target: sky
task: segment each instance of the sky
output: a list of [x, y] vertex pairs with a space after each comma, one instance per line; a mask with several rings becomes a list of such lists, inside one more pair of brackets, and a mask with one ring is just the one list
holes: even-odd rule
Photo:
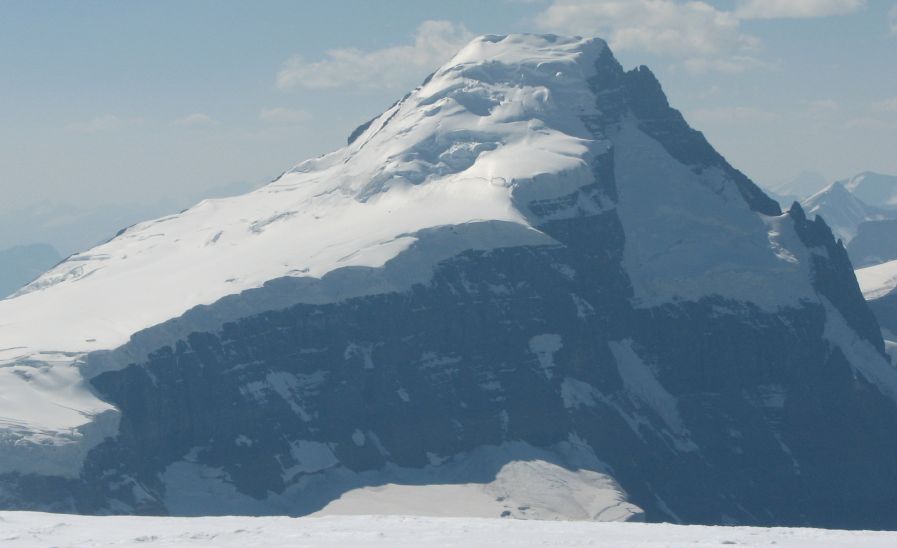
[[832, 180], [867, 170], [897, 174], [897, 0], [568, 0], [246, 1], [222, 0], [89, 1], [0, 0], [0, 246], [45, 239], [68, 252], [85, 243], [59, 235], [85, 223], [64, 221], [102, 210], [110, 223], [130, 222], [187, 206], [205, 196], [225, 195], [263, 184], [298, 162], [339, 148], [354, 127], [380, 113], [440, 65], [473, 36], [486, 33], [543, 32], [605, 37], [625, 68], [646, 64], [657, 74], [671, 102], [730, 162], [762, 185], [773, 185], [812, 170]]

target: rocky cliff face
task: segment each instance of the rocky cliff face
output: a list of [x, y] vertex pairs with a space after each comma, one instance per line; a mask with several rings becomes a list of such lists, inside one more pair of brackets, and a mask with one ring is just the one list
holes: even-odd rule
[[[424, 489], [433, 482], [460, 485], [489, 484], [498, 516], [673, 520], [689, 523], [812, 524], [827, 527], [897, 527], [897, 372], [885, 361], [878, 324], [866, 307], [843, 248], [822, 220], [808, 221], [798, 204], [785, 214], [745, 176], [733, 168], [670, 107], [655, 77], [644, 67], [625, 72], [601, 41], [565, 41], [556, 37], [480, 37], [421, 88], [353, 135], [351, 147], [375, 146], [408, 112], [419, 112], [445, 100], [486, 123], [496, 118], [534, 131], [519, 147], [487, 142], [473, 127], [451, 126], [452, 111], [431, 136], [436, 144], [467, 131], [438, 155], [447, 170], [465, 172], [485, 162], [490, 171], [484, 183], [509, 187], [509, 203], [519, 215], [447, 223], [415, 230], [412, 242], [382, 264], [336, 267], [318, 277], [284, 276], [221, 298], [134, 334], [124, 346], [91, 351], [81, 357], [80, 369], [95, 396], [113, 407], [119, 423], [87, 449], [75, 474], [10, 469], [0, 475], [0, 499], [6, 508], [40, 508], [85, 513], [310, 513], [326, 507], [346, 492], [399, 482]], [[581, 148], [562, 148], [560, 155], [579, 155], [580, 167], [553, 171], [540, 164], [544, 150], [530, 143], [554, 130]], [[432, 184], [432, 176], [417, 177], [414, 161], [433, 164], [432, 146], [380, 159], [405, 166], [403, 176], [415, 185]], [[392, 178], [364, 180], [353, 200], [371, 200], [400, 188]], [[564, 471], [562, 482], [542, 464], [517, 477], [520, 463], [546, 463]], [[512, 169], [494, 160], [505, 150]]]

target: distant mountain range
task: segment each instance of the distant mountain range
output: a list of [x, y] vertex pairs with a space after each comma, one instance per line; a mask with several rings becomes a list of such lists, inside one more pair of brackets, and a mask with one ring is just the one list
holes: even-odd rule
[[805, 199], [800, 202], [809, 217], [818, 215], [823, 217], [836, 236], [842, 240], [845, 244], [853, 239], [860, 225], [870, 221], [878, 221], [897, 217], [897, 211], [891, 211], [870, 205], [848, 190], [844, 182], [840, 181], [834, 183]]
[[168, 198], [153, 202], [107, 204], [92, 206], [78, 206], [50, 201], [27, 206], [4, 209], [0, 207], [0, 249], [34, 243], [45, 243], [53, 247], [63, 256], [88, 249], [113, 237], [118, 231], [142, 220], [175, 213], [203, 199], [224, 197], [244, 193], [259, 186], [251, 183], [236, 183], [216, 186], [175, 198]]
[[897, 219], [889, 219], [887, 220], [869, 221], [858, 224], [856, 236], [845, 245], [855, 268], [861, 268], [878, 264], [897, 259]]
[[[793, 195], [787, 198], [799, 201], [809, 217], [821, 216], [847, 249], [853, 264], [857, 267], [864, 267], [897, 258], [897, 177], [873, 172], [863, 172], [852, 177], [834, 182], [807, 196]], [[778, 187], [788, 192], [805, 191], [813, 188], [819, 180], [807, 174], [801, 181]], [[781, 196], [775, 196], [785, 206], [788, 202]]]
[[863, 172], [845, 180], [839, 181], [849, 192], [864, 202], [875, 207], [897, 210], [897, 176], [883, 174], [871, 172]]
[[803, 171], [792, 179], [773, 184], [766, 185], [766, 190], [775, 198], [787, 205], [795, 201], [800, 201], [800, 200], [816, 193], [826, 187], [829, 181], [822, 174], [812, 171]]

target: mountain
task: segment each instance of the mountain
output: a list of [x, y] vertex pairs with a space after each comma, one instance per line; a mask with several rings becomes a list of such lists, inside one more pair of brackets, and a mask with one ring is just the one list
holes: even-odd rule
[[289, 514], [367, 512], [371, 507], [500, 517], [814, 525], [874, 528], [897, 527], [897, 372], [887, 361], [878, 324], [864, 301], [845, 252], [821, 217], [811, 221], [797, 203], [787, 213], [725, 159], [669, 105], [658, 81], [645, 66], [625, 72], [603, 41], [529, 35], [479, 36], [405, 97], [354, 133], [347, 148], [296, 165], [276, 181], [244, 196], [202, 202], [182, 213], [132, 226], [107, 243], [75, 255], [0, 304], [0, 467], [0, 506], [98, 514]]
[[59, 254], [53, 247], [46, 244], [30, 244], [0, 250], [0, 299], [12, 293], [32, 281], [45, 271], [49, 269], [62, 259]]
[[767, 185], [770, 194], [789, 204], [794, 201], [800, 201], [820, 191], [826, 187], [828, 183], [824, 175], [817, 172], [809, 171], [803, 171], [792, 179], [775, 184]]
[[897, 259], [857, 269], [855, 273], [862, 292], [881, 327], [885, 348], [892, 362], [897, 365], [897, 290]]
[[800, 202], [808, 215], [819, 215], [823, 217], [835, 235], [845, 243], [849, 242], [856, 236], [859, 225], [868, 221], [876, 221], [896, 217], [897, 213], [888, 211], [868, 205], [854, 194], [847, 190], [843, 182], [836, 182]]
[[860, 223], [857, 227], [857, 235], [845, 246], [855, 268], [862, 268], [897, 259], [897, 219], [889, 219], [890, 220], [871, 221]]
[[890, 209], [897, 209], [897, 176], [881, 174], [867, 171], [856, 175], [848, 179], [839, 181], [848, 191], [866, 203], [878, 207]]

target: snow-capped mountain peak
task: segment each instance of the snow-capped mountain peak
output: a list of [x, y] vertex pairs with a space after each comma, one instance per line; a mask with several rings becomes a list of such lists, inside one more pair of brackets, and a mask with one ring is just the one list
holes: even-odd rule
[[897, 208], [897, 176], [889, 175], [866, 171], [844, 180], [840, 181], [846, 189], [866, 203], [875, 206], [885, 208]]
[[[525, 196], [524, 202], [567, 193], [588, 179], [591, 150], [605, 145], [589, 140], [579, 116], [594, 111], [586, 85], [596, 58], [606, 46], [599, 40], [565, 39], [549, 36], [516, 35], [508, 37], [485, 36], [471, 42], [422, 86], [380, 116], [348, 148], [300, 164], [272, 184], [244, 196], [205, 201], [182, 213], [135, 225], [103, 245], [73, 256], [0, 305], [16, 321], [0, 334], [2, 348], [17, 347], [0, 355], [7, 359], [34, 351], [89, 351], [120, 346], [137, 330], [179, 315], [194, 306], [213, 302], [281, 276], [321, 277], [334, 269], [353, 266], [378, 267], [415, 242], [414, 234], [422, 229], [484, 220], [501, 221], [527, 226], [527, 212], [513, 203], [512, 194]], [[49, 305], [60, 312], [49, 319], [44, 312]], [[545, 239], [533, 232], [532, 241]]]
[[868, 221], [887, 219], [890, 215], [887, 211], [867, 204], [850, 191], [844, 182], [835, 182], [802, 201], [802, 205], [808, 215], [818, 215], [823, 217], [832, 230], [845, 244], [856, 236], [858, 226], [862, 223]]
[[[787, 213], [725, 159], [670, 106], [657, 79], [645, 66], [625, 72], [602, 40], [532, 35], [487, 36], [475, 39], [416, 89], [352, 135], [346, 148], [296, 165], [273, 183], [241, 197], [204, 201], [183, 213], [135, 225], [101, 246], [69, 258], [0, 306], [0, 503], [46, 508], [45, 498], [61, 501], [54, 507], [89, 512], [189, 513], [194, 512], [309, 513], [341, 496], [369, 497], [371, 484], [441, 481], [482, 486], [441, 492], [476, 492], [487, 511], [595, 519], [647, 515], [708, 520], [770, 516], [805, 522], [845, 514], [844, 505], [874, 504], [894, 492], [878, 468], [851, 465], [859, 459], [893, 468], [891, 454], [872, 444], [834, 442], [822, 456], [805, 459], [805, 448], [865, 420], [862, 435], [877, 440], [897, 439], [888, 410], [897, 396], [897, 373], [885, 362], [881, 334], [856, 285], [848, 259], [824, 221], [808, 219], [798, 204]], [[830, 492], [832, 476], [870, 483], [860, 502], [834, 497], [809, 515], [802, 502]], [[833, 410], [843, 419], [821, 433], [819, 427]]]

